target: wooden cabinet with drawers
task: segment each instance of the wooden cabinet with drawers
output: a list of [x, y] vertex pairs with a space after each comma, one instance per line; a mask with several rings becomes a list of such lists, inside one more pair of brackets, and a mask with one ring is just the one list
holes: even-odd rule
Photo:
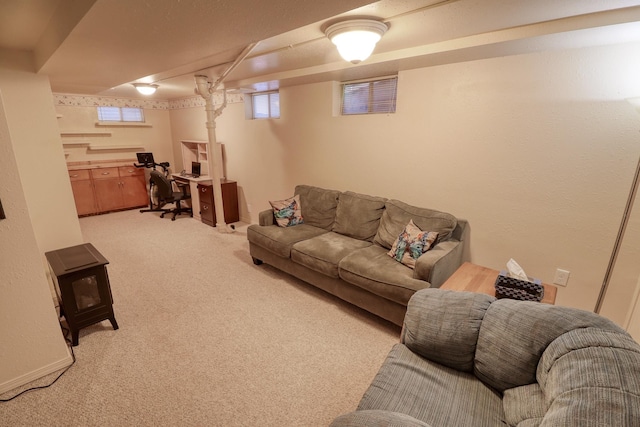
[[105, 212], [115, 210], [124, 207], [120, 182], [120, 180], [117, 167], [106, 168], [92, 169], [91, 174], [94, 184], [94, 188], [99, 212]]
[[[237, 185], [236, 181], [222, 179], [221, 182], [222, 195], [224, 207], [224, 219], [225, 223], [233, 223], [239, 221], [239, 213], [238, 200]], [[211, 226], [215, 227], [217, 221], [213, 197], [213, 185], [199, 184], [197, 185], [200, 203], [200, 213], [202, 222]]]
[[146, 206], [148, 202], [148, 195], [144, 169], [119, 165], [120, 166], [98, 167], [68, 170], [77, 210], [79, 216], [101, 213], [112, 211]]
[[97, 213], [97, 207], [93, 185], [90, 172], [89, 170], [73, 170], [68, 172], [71, 183], [73, 193], [78, 215], [80, 216], [93, 214]]
[[147, 185], [145, 177], [144, 169], [131, 166], [122, 166], [118, 168], [119, 171], [124, 207], [137, 207], [144, 206], [149, 203], [148, 198]]

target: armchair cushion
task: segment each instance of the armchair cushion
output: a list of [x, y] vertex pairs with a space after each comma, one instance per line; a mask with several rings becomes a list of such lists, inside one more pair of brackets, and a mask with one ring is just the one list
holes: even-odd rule
[[480, 329], [475, 359], [475, 374], [479, 379], [500, 392], [507, 389], [536, 382], [536, 371], [539, 360], [544, 350], [552, 341], [569, 330], [591, 326], [597, 326], [605, 329], [618, 328], [612, 322], [605, 318], [586, 311], [551, 305], [506, 299], [500, 299], [490, 305]]
[[412, 296], [409, 302], [402, 331], [401, 342], [414, 352], [432, 361], [454, 369], [466, 372], [473, 372], [473, 364], [480, 327], [486, 311], [495, 298], [488, 295], [477, 293], [451, 291], [436, 289], [426, 289]]
[[504, 414], [501, 396], [476, 379], [472, 374], [455, 370], [423, 358], [414, 353], [402, 344], [395, 344], [359, 404], [357, 410], [367, 410], [376, 409], [403, 413], [434, 426], [475, 426], [479, 425], [494, 426], [503, 425]]
[[408, 415], [396, 412], [381, 410], [364, 410], [360, 411], [355, 411], [341, 416], [335, 419], [330, 425], [330, 427], [419, 427], [431, 427], [430, 425]]
[[545, 399], [544, 393], [538, 383], [535, 383], [505, 390], [503, 397], [503, 403], [505, 415], [505, 420], [508, 425], [522, 427], [526, 425], [538, 426], [541, 422], [547, 411], [549, 406]]

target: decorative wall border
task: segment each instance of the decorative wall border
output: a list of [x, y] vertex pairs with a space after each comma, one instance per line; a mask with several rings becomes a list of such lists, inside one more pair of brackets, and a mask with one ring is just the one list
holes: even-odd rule
[[[201, 96], [197, 95], [189, 97], [171, 100], [169, 100], [169, 109], [179, 109], [199, 107], [205, 107], [205, 100]], [[236, 94], [227, 94], [227, 104], [240, 103], [244, 102], [244, 98], [243, 94], [234, 93]], [[223, 94], [217, 91], [214, 95], [214, 105], [221, 105], [223, 102]]]
[[55, 106], [68, 106], [91, 107], [105, 106], [116, 107], [132, 107], [148, 109], [169, 109], [169, 101], [165, 100], [150, 100], [132, 99], [113, 97], [94, 96], [88, 95], [62, 94], [53, 93]]
[[[205, 100], [199, 95], [171, 100], [153, 100], [133, 99], [114, 97], [54, 93], [54, 106], [61, 106], [92, 107], [104, 106], [123, 107], [130, 107], [161, 110], [180, 109], [199, 107], [205, 107]], [[240, 103], [244, 101], [243, 94], [227, 94], [227, 103]], [[214, 93], [214, 105], [220, 105], [223, 101], [223, 95], [220, 93]]]

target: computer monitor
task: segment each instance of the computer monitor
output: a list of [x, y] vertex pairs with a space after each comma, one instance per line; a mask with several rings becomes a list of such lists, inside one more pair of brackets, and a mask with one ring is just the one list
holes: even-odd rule
[[201, 164], [198, 162], [194, 162], [196, 161], [192, 162], [191, 171], [192, 176], [195, 177], [199, 177], [201, 173]]
[[138, 162], [139, 163], [146, 165], [151, 165], [155, 164], [153, 154], [150, 152], [143, 152], [141, 153], [136, 153]]

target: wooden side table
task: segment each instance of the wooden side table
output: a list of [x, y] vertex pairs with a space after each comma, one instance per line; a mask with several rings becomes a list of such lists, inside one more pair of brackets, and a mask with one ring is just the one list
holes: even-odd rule
[[[457, 269], [452, 276], [447, 279], [439, 289], [484, 293], [495, 296], [495, 281], [499, 273], [499, 271], [467, 262]], [[543, 283], [544, 293], [541, 303], [555, 304], [557, 289], [555, 286]]]

